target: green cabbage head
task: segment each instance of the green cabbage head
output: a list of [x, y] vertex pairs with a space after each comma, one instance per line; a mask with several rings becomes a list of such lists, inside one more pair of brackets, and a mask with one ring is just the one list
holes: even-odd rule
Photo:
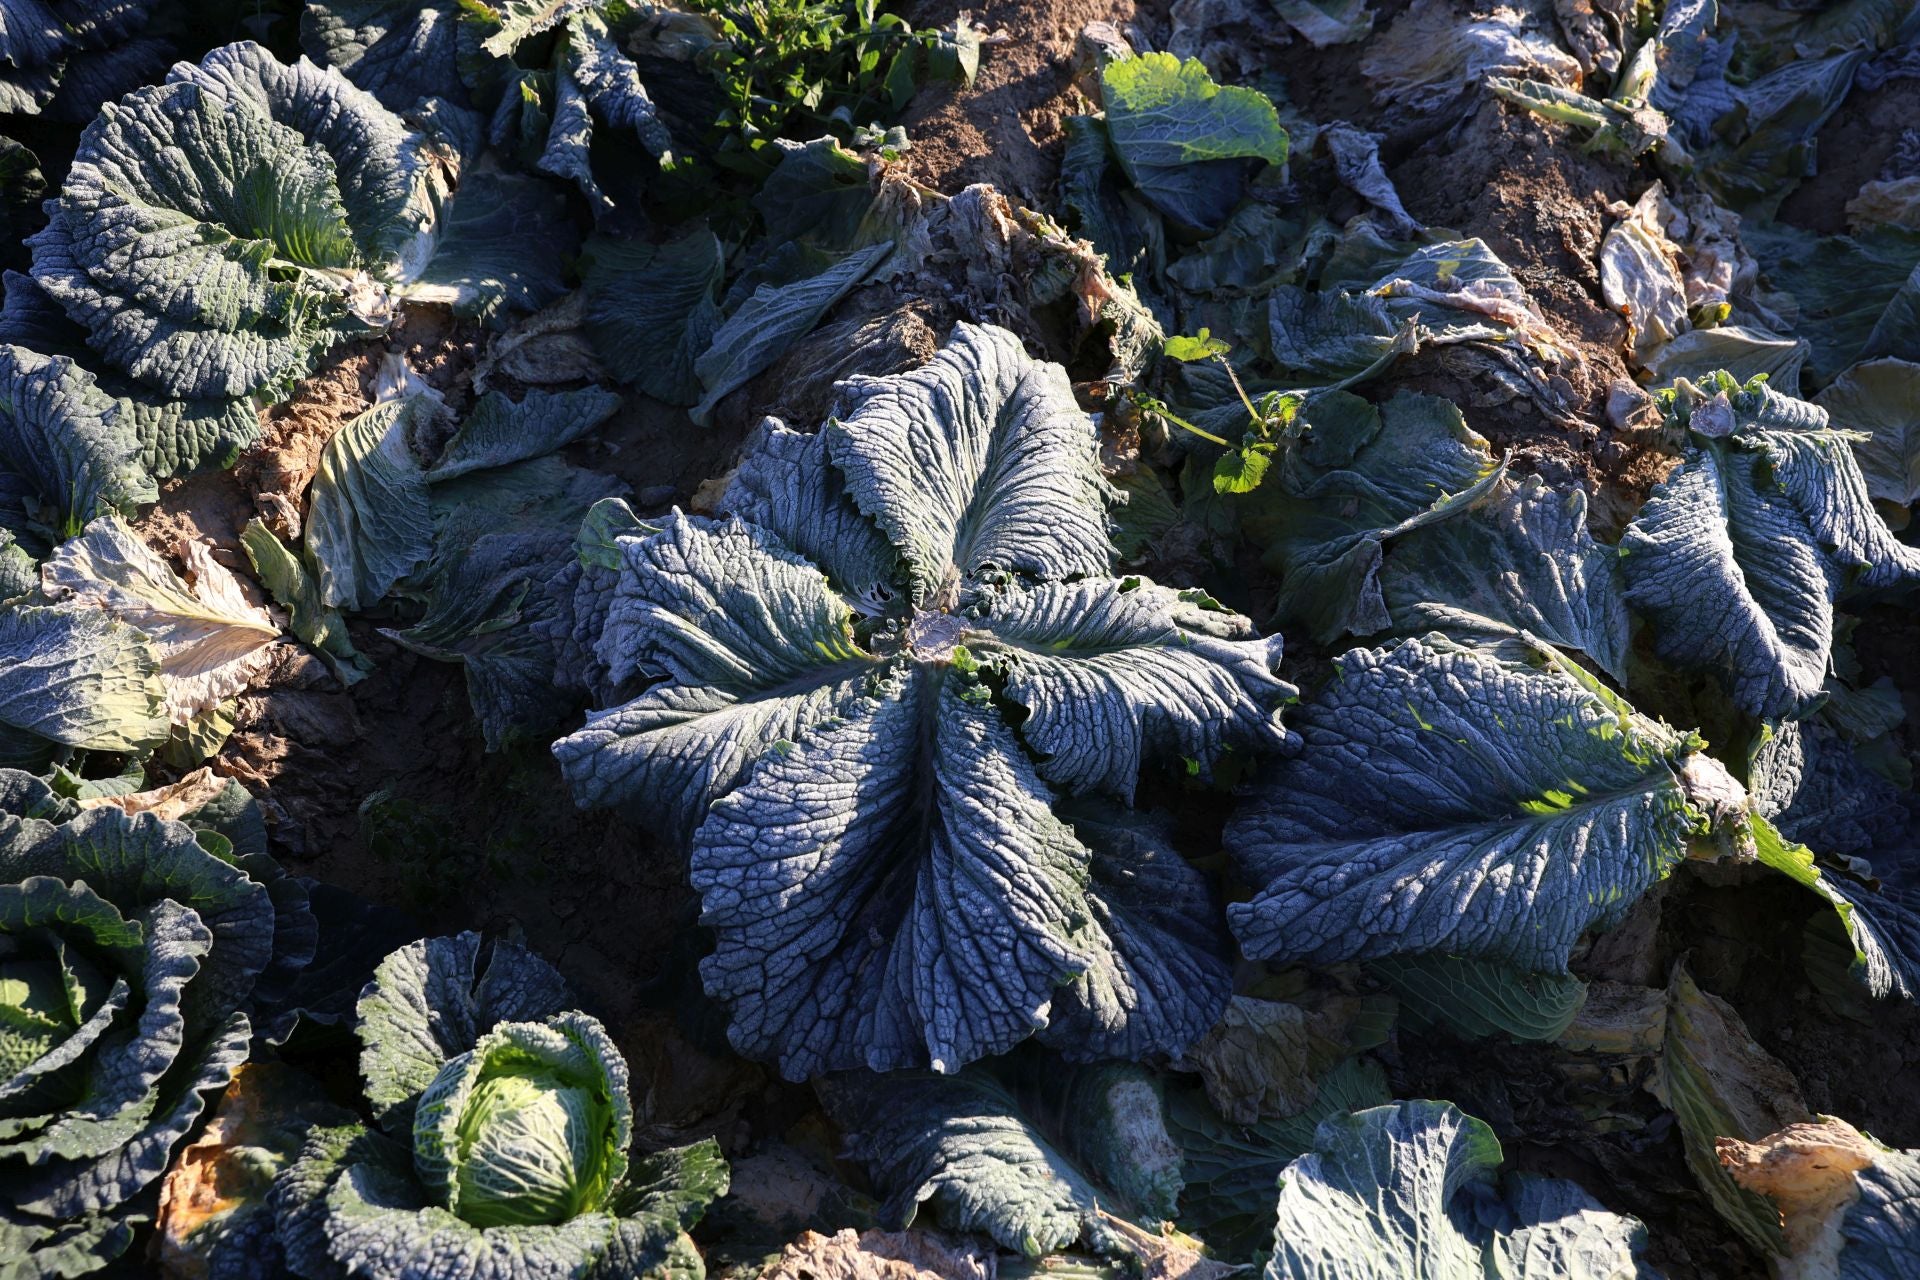
[[364, 1095], [376, 1123], [314, 1127], [297, 1157], [279, 1173], [268, 1196], [288, 1271], [307, 1280], [696, 1280], [704, 1265], [687, 1232], [728, 1185], [728, 1167], [714, 1141], [630, 1157], [634, 1124], [627, 1064], [599, 1021], [576, 1010], [561, 975], [526, 948], [469, 933], [408, 944], [381, 961], [357, 1008]]
[[497, 1026], [472, 1050], [453, 1059], [438, 1074], [417, 1105], [414, 1124], [414, 1164], [421, 1181], [444, 1207], [475, 1226], [555, 1224], [600, 1208], [625, 1169], [632, 1127], [625, 1065], [597, 1020], [570, 1012], [543, 1024], [513, 1023]]

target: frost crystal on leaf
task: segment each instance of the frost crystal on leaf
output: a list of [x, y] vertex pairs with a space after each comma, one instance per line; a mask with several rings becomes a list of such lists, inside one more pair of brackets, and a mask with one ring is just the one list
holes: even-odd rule
[[1280, 646], [1205, 596], [1108, 576], [1111, 549], [1094, 433], [1059, 368], [1031, 360], [1011, 333], [962, 324], [943, 353], [916, 372], [848, 383], [838, 413], [818, 437], [765, 428], [723, 506], [739, 514], [716, 523], [679, 516], [614, 540], [619, 562], [597, 646], [611, 679], [658, 678], [635, 699], [600, 712], [554, 748], [578, 798], [666, 816], [690, 846], [692, 879], [719, 945], [702, 967], [708, 992], [731, 1003], [733, 1043], [796, 1078], [848, 1067], [952, 1069], [1043, 1032], [1076, 1058], [1175, 1051], [1206, 1030], [1228, 994], [1222, 941], [1208, 919], [1206, 884], [1153, 827], [1122, 811], [1071, 816], [1056, 807], [1059, 792], [1130, 799], [1142, 766], [1182, 759], [1204, 774], [1230, 750], [1272, 750], [1283, 741], [1276, 711], [1294, 692], [1273, 675]]

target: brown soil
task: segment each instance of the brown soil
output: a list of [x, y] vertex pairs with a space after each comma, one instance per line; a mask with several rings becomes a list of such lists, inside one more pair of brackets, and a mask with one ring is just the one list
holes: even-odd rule
[[1124, 24], [1133, 18], [1136, 6], [1128, 0], [1051, 0], [1041, 5], [1022, 0], [998, 0], [978, 8], [951, 0], [925, 0], [909, 8], [907, 17], [918, 27], [949, 25], [965, 9], [975, 23], [991, 32], [1004, 29], [1010, 39], [984, 51], [976, 83], [970, 88], [940, 86], [923, 91], [902, 121], [914, 143], [908, 159], [914, 177], [950, 195], [973, 183], [987, 182], [1028, 207], [1049, 208], [1064, 138], [1060, 121], [1092, 107], [1073, 85], [1075, 48], [1081, 29], [1093, 22]]
[[1416, 147], [1388, 169], [1410, 214], [1426, 223], [1482, 239], [1510, 267], [1567, 348], [1567, 359], [1556, 369], [1573, 421], [1553, 422], [1536, 405], [1496, 380], [1478, 354], [1444, 351], [1424, 353], [1396, 370], [1396, 380], [1455, 399], [1472, 425], [1500, 448], [1513, 448], [1519, 465], [1557, 483], [1582, 483], [1594, 491], [1630, 478], [1640, 450], [1636, 433], [1623, 432], [1609, 420], [1608, 402], [1617, 385], [1634, 386], [1622, 356], [1626, 324], [1601, 298], [1597, 259], [1610, 204], [1637, 194], [1639, 183], [1625, 166], [1581, 153], [1580, 140], [1568, 130], [1489, 99], [1459, 126]]

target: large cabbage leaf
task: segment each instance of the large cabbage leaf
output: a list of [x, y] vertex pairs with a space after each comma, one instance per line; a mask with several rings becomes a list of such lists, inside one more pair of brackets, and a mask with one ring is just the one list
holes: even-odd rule
[[1248, 180], [1259, 161], [1278, 166], [1287, 160], [1288, 139], [1271, 100], [1252, 88], [1216, 85], [1199, 59], [1182, 60], [1169, 53], [1149, 53], [1108, 63], [1100, 72], [1107, 136], [1123, 170], [1142, 197], [1178, 225], [1198, 230], [1216, 231], [1245, 193]]
[[398, 1115], [410, 1122], [414, 1103], [448, 1061], [467, 1052], [498, 1022], [541, 1020], [566, 1010], [570, 996], [563, 979], [547, 962], [520, 945], [499, 940], [484, 948], [482, 936], [470, 932], [411, 943], [382, 959], [358, 1002], [357, 1015], [361, 1046], [360, 1069], [367, 1100], [383, 1123]]
[[957, 1066], [1040, 1033], [1077, 1057], [1173, 1051], [1204, 1032], [1226, 997], [1224, 962], [1200, 880], [1153, 826], [1106, 813], [1057, 814], [1055, 788], [1129, 797], [1142, 766], [1178, 759], [1203, 776], [1230, 750], [1275, 748], [1282, 741], [1274, 713], [1293, 691], [1271, 675], [1279, 648], [1204, 596], [1105, 576], [1110, 551], [1091, 426], [1073, 405], [1062, 370], [1028, 360], [1011, 333], [963, 325], [939, 357], [915, 373], [852, 382], [823, 437], [765, 427], [726, 500], [761, 523], [668, 518], [659, 529], [633, 528], [594, 553], [612, 568], [584, 565], [580, 585], [606, 597], [596, 652], [610, 686], [643, 675], [660, 681], [554, 746], [578, 800], [628, 806], [691, 844], [692, 880], [718, 944], [701, 968], [709, 992], [733, 1005], [732, 1042], [796, 1078], [847, 1067]]
[[1431, 521], [1394, 540], [1379, 574], [1379, 590], [1394, 630], [1411, 635], [1438, 628], [1458, 637], [1473, 634], [1510, 637], [1522, 633], [1588, 656], [1599, 668], [1618, 679], [1626, 673], [1629, 625], [1617, 549], [1596, 542], [1588, 532], [1586, 495], [1580, 490], [1561, 491], [1531, 477], [1501, 486], [1489, 500], [1468, 507], [1456, 503], [1452, 518]]
[[1815, 396], [1813, 403], [1826, 410], [1833, 428], [1862, 435], [1849, 440], [1871, 497], [1906, 507], [1920, 500], [1920, 364], [1905, 360], [1888, 358], [1863, 362], [1849, 368]]
[[1265, 1271], [1270, 1280], [1376, 1280], [1414, 1276], [1438, 1280], [1476, 1280], [1492, 1274], [1522, 1280], [1652, 1280], [1655, 1274], [1642, 1260], [1647, 1230], [1637, 1219], [1609, 1212], [1574, 1182], [1521, 1175], [1500, 1179], [1501, 1148], [1490, 1127], [1446, 1102], [1409, 1101], [1328, 1118], [1314, 1135], [1314, 1149], [1288, 1166], [1281, 1177], [1273, 1253]]
[[477, 57], [479, 40], [472, 24], [460, 20], [458, 7], [451, 2], [420, 3], [415, 0], [314, 0], [303, 7], [300, 17], [301, 41], [314, 60], [336, 68], [359, 87], [375, 95], [390, 111], [406, 111], [422, 98], [441, 97], [457, 101], [464, 96], [461, 59]]
[[1282, 575], [1278, 609], [1282, 619], [1301, 623], [1323, 644], [1347, 634], [1372, 635], [1394, 626], [1379, 580], [1387, 545], [1435, 522], [1476, 503], [1494, 491], [1504, 473], [1482, 438], [1467, 427], [1457, 408], [1439, 398], [1403, 391], [1378, 408], [1347, 392], [1333, 392], [1313, 400], [1304, 411], [1306, 435], [1284, 454], [1241, 518], [1250, 536], [1265, 545], [1265, 561]]
[[1686, 856], [1691, 834], [1744, 818], [1744, 795], [1723, 768], [1701, 753], [1699, 740], [1647, 719], [1550, 650], [1468, 648], [1436, 635], [1381, 650], [1353, 650], [1337, 661], [1334, 681], [1304, 710], [1303, 750], [1274, 765], [1228, 826], [1225, 843], [1259, 893], [1228, 908], [1230, 922], [1247, 955], [1284, 962], [1326, 962], [1438, 953], [1506, 961], [1528, 970], [1561, 974], [1581, 933], [1617, 922], [1639, 896]]
[[698, 231], [660, 246], [599, 240], [588, 243], [583, 278], [585, 313], [582, 326], [607, 369], [620, 381], [633, 383], [648, 394], [674, 405], [692, 405], [701, 399], [701, 382], [694, 365], [711, 343], [720, 318], [716, 295], [725, 271], [725, 252], [712, 232]]
[[595, 424], [618, 403], [615, 397], [588, 389], [556, 394], [533, 392], [517, 406], [492, 393], [481, 402], [429, 472], [435, 530], [433, 552], [416, 583], [427, 611], [405, 630], [383, 629], [386, 634], [419, 654], [462, 665], [471, 707], [490, 751], [525, 735], [549, 739], [575, 706], [567, 692], [583, 685], [561, 669], [560, 637], [571, 629], [577, 582], [567, 574], [583, 519], [594, 504], [626, 490], [614, 478], [572, 467], [554, 458], [526, 459], [520, 454], [544, 449]]
[[179, 399], [101, 363], [87, 344], [87, 333], [29, 276], [10, 271], [4, 273], [5, 305], [0, 311], [0, 341], [44, 355], [65, 357], [91, 372], [95, 385], [117, 406], [117, 427], [136, 439], [138, 464], [156, 480], [185, 473], [206, 465], [229, 465], [259, 434], [258, 414], [250, 398]]
[[172, 41], [153, 19], [167, 7], [152, 0], [120, 0], [109, 5], [84, 0], [12, 0], [0, 15], [0, 113], [38, 115], [71, 124], [91, 120], [102, 103], [160, 75], [173, 57]]
[[1741, 708], [1760, 717], [1804, 716], [1821, 704], [1832, 655], [1835, 599], [1848, 587], [1885, 587], [1913, 581], [1920, 572], [1920, 552], [1900, 544], [1873, 509], [1862, 475], [1845, 438], [1828, 429], [1825, 411], [1754, 382], [1741, 386], [1722, 373], [1700, 388], [1681, 387], [1670, 400], [1672, 416], [1689, 431], [1682, 465], [1656, 489], [1621, 540], [1628, 605], [1653, 623], [1655, 651], [1669, 663], [1717, 673]]
[[1758, 260], [1769, 291], [1763, 299], [1791, 329], [1792, 335], [1811, 343], [1810, 371], [1818, 384], [1829, 382], [1858, 361], [1890, 357], [1920, 360], [1920, 232], [1896, 228], [1875, 229], [1856, 236], [1819, 236], [1780, 222], [1742, 229], [1742, 240]]
[[40, 769], [56, 747], [143, 754], [165, 741], [170, 729], [158, 658], [146, 635], [98, 610], [12, 604], [0, 606], [0, 649], [9, 659], [0, 671], [0, 763]]
[[883, 1197], [879, 1219], [888, 1230], [901, 1230], [915, 1222], [925, 1204], [940, 1228], [985, 1234], [1004, 1247], [1036, 1258], [1083, 1241], [1103, 1253], [1117, 1250], [1121, 1241], [1104, 1218], [1107, 1211], [1151, 1221], [1171, 1217], [1182, 1186], [1180, 1150], [1167, 1131], [1162, 1091], [1156, 1078], [1141, 1068], [1115, 1064], [1063, 1072], [1031, 1061], [1011, 1061], [995, 1072], [979, 1066], [953, 1077], [916, 1073], [834, 1076], [818, 1086], [829, 1110], [846, 1131], [849, 1154], [865, 1166]]
[[213, 558], [206, 543], [189, 541], [181, 547], [192, 581], [191, 586], [114, 515], [92, 522], [82, 535], [62, 544], [42, 568], [45, 594], [70, 608], [97, 609], [143, 633], [152, 645], [166, 693], [166, 712], [175, 725], [184, 725], [245, 690], [269, 666], [282, 631], [265, 609], [250, 599], [239, 578]]

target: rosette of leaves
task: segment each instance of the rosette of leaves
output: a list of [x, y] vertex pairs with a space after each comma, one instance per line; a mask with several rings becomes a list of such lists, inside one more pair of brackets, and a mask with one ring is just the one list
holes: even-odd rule
[[1555, 650], [1527, 643], [1469, 647], [1436, 633], [1384, 649], [1351, 651], [1335, 662], [1336, 676], [1297, 720], [1304, 749], [1270, 769], [1229, 824], [1224, 842], [1258, 893], [1227, 911], [1245, 954], [1286, 964], [1444, 955], [1501, 962], [1529, 972], [1561, 975], [1582, 932], [1617, 924], [1634, 902], [1690, 853], [1695, 836], [1742, 842], [1748, 817], [1745, 791], [1704, 749], [1703, 741], [1643, 715]]
[[15, 1276], [75, 1276], [94, 1269], [126, 1250], [134, 1225], [151, 1214], [151, 1189], [207, 1104], [247, 1056], [252, 1002], [311, 955], [312, 936], [303, 893], [258, 853], [237, 850], [238, 813], [202, 813], [189, 823], [99, 800], [84, 810], [29, 774], [0, 769], [0, 1256]]
[[173, 57], [173, 44], [152, 26], [154, 17], [168, 7], [153, 0], [123, 0], [107, 5], [88, 0], [11, 0], [0, 13], [0, 114], [42, 115], [61, 122], [80, 123], [91, 118], [101, 103], [161, 74]]
[[[1143, 764], [1171, 760], [1204, 777], [1231, 751], [1276, 749], [1284, 739], [1276, 714], [1294, 691], [1273, 675], [1280, 644], [1202, 594], [1109, 575], [1111, 548], [1095, 433], [1059, 367], [1033, 361], [1006, 330], [961, 324], [942, 353], [916, 372], [844, 383], [838, 415], [816, 436], [770, 427], [741, 467], [717, 523], [671, 515], [658, 531], [616, 536], [611, 567], [586, 567], [578, 608], [611, 684], [657, 678], [635, 698], [591, 715], [554, 749], [579, 803], [627, 806], [685, 841], [716, 949], [701, 967], [708, 993], [732, 1004], [732, 1043], [796, 1079], [845, 1067], [953, 1069], [1037, 1035], [1082, 1060], [1177, 1050], [1206, 1030], [1228, 996], [1228, 970], [1206, 885], [1155, 826], [1126, 812]], [[1109, 808], [1071, 816], [1061, 798], [1104, 796]]]
[[269, 1194], [288, 1268], [308, 1280], [406, 1280], [565, 1276], [583, 1278], [699, 1277], [703, 1266], [685, 1232], [727, 1188], [728, 1168], [712, 1140], [639, 1158], [631, 1154], [633, 1112], [628, 1066], [598, 1021], [571, 1009], [564, 984], [547, 963], [516, 945], [496, 943], [482, 965], [480, 938], [472, 933], [409, 944], [383, 961], [358, 1005], [362, 1078], [379, 1128], [358, 1124], [314, 1128]]
[[1686, 433], [1681, 465], [1656, 489], [1620, 541], [1627, 604], [1652, 625], [1655, 653], [1682, 669], [1716, 672], [1739, 708], [1762, 719], [1803, 718], [1823, 704], [1832, 660], [1836, 602], [1846, 591], [1893, 588], [1920, 581], [1920, 551], [1899, 542], [1876, 511], [1846, 434], [1832, 430], [1823, 408], [1774, 391], [1759, 378], [1741, 385], [1723, 371], [1695, 386], [1684, 382], [1663, 397], [1670, 424]]
[[[112, 104], [85, 130], [60, 194], [48, 204], [48, 225], [32, 239], [34, 281], [71, 323], [65, 328], [31, 298], [32, 315], [8, 315], [8, 338], [45, 351], [87, 356], [114, 395], [145, 406], [162, 438], [150, 445], [156, 461], [172, 469], [201, 462], [212, 445], [251, 437], [249, 399], [271, 400], [308, 372], [314, 359], [342, 337], [375, 333], [391, 317], [397, 294], [423, 274], [434, 247], [436, 220], [458, 160], [439, 140], [412, 130], [369, 95], [305, 60], [284, 66], [257, 44], [227, 45]], [[65, 349], [77, 334], [81, 351]]]

